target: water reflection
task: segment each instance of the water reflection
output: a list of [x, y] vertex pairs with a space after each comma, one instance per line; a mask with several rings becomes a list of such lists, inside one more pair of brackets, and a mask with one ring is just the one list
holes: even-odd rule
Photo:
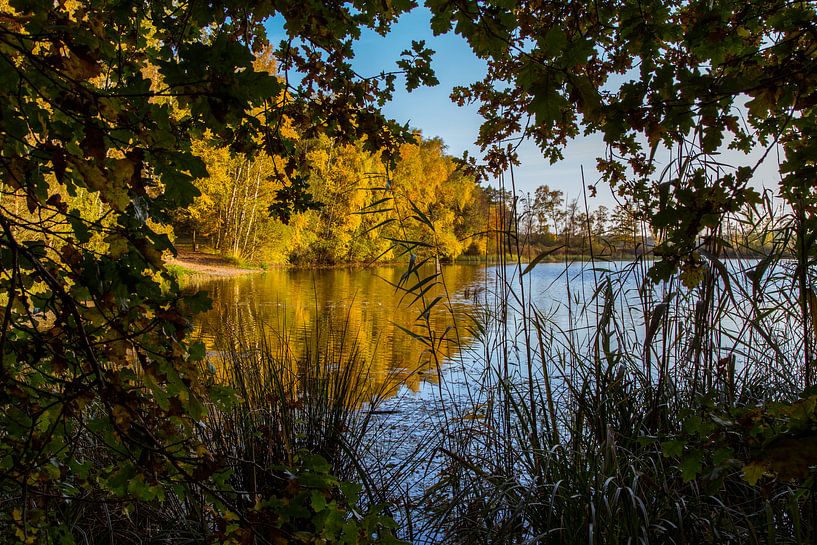
[[[474, 309], [470, 297], [474, 290], [485, 278], [486, 268], [468, 265], [444, 266], [443, 275], [446, 283], [429, 281], [416, 291], [429, 288], [420, 299], [395, 288], [406, 269], [399, 267], [380, 267], [372, 269], [332, 269], [300, 270], [278, 269], [255, 275], [189, 281], [187, 288], [206, 290], [213, 300], [213, 309], [197, 319], [195, 336], [202, 338], [210, 351], [217, 351], [224, 345], [220, 342], [240, 333], [247, 345], [257, 346], [263, 336], [272, 354], [286, 353], [295, 362], [307, 362], [310, 350], [331, 351], [337, 361], [354, 360], [367, 369], [372, 381], [379, 382], [374, 389], [393, 393], [402, 385], [417, 391], [423, 381], [437, 381], [439, 363], [455, 357], [461, 348], [473, 340], [465, 327], [454, 329], [455, 321], [463, 318]], [[422, 306], [442, 297], [424, 317]], [[433, 268], [420, 271], [419, 278], [435, 274]], [[412, 276], [403, 285], [412, 286], [418, 283], [418, 277]], [[401, 328], [414, 332], [416, 338]]]

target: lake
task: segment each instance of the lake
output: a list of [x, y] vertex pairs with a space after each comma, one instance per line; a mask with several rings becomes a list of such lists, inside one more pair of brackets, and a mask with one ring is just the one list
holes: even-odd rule
[[[535, 376], [537, 404], [541, 419], [547, 417], [540, 385], [544, 375], [555, 386], [556, 412], [569, 418], [572, 410], [570, 390], [562, 385], [598, 381], [594, 366], [601, 361], [604, 380], [616, 381], [618, 377], [650, 376], [656, 384], [662, 372], [671, 374], [669, 385], [700, 378], [704, 387], [728, 394], [722, 368], [731, 357], [739, 380], [762, 383], [773, 389], [793, 374], [783, 371], [800, 359], [795, 323], [787, 270], [761, 283], [762, 298], [746, 274], [758, 261], [727, 262], [731, 280], [713, 284], [715, 306], [701, 307], [701, 289], [687, 290], [677, 282], [653, 286], [643, 281], [648, 262], [576, 263], [542, 263], [527, 271], [526, 265], [445, 265], [438, 272], [432, 267], [406, 277], [406, 266], [301, 270], [275, 269], [261, 274], [194, 281], [191, 288], [207, 290], [214, 301], [213, 310], [197, 318], [195, 334], [205, 341], [214, 361], [225, 347], [218, 341], [241, 335], [243, 349], [255, 349], [263, 337], [269, 350], [300, 362], [309, 360], [307, 352], [323, 344], [344, 357], [332, 361], [363, 361], [369, 370], [366, 380], [379, 397], [362, 458], [372, 478], [403, 499], [396, 502], [413, 506], [445, 472], [447, 460], [440, 453], [452, 437], [468, 437], [477, 442], [483, 431], [494, 425], [514, 426], [497, 412], [505, 383], [522, 394], [516, 399], [527, 399], [527, 377]], [[666, 338], [652, 337], [647, 358], [643, 340], [659, 305], [664, 305]], [[695, 322], [705, 312], [715, 326], [699, 341]], [[598, 333], [607, 314], [615, 314], [606, 326], [608, 340]]]
[[[616, 326], [629, 334], [616, 336], [631, 341], [635, 351], [643, 337], [652, 308], [673, 296], [669, 311], [673, 327], [684, 328], [698, 310], [698, 296], [677, 285], [650, 286], [643, 281], [648, 262], [610, 262], [602, 263], [541, 263], [529, 270], [523, 265], [443, 265], [438, 272], [431, 266], [406, 275], [407, 265], [324, 269], [275, 269], [262, 273], [236, 277], [194, 280], [190, 288], [207, 290], [214, 302], [212, 310], [197, 318], [196, 333], [214, 354], [220, 349], [218, 340], [240, 335], [253, 345], [262, 335], [273, 352], [284, 352], [296, 361], [321, 344], [365, 364], [371, 378], [389, 396], [404, 390], [417, 393], [438, 382], [441, 372], [451, 374], [449, 383], [468, 379], [455, 373], [467, 371], [477, 361], [475, 372], [482, 372], [485, 363], [502, 362], [514, 374], [526, 375], [527, 348], [538, 349], [536, 336], [532, 330], [532, 308], [538, 311], [539, 322], [555, 343], [584, 345], [595, 332], [607, 297], [615, 314]], [[768, 282], [762, 299], [751, 295], [745, 272], [758, 262], [737, 260], [726, 263], [732, 274], [731, 300], [723, 283], [718, 283], [721, 339], [710, 348], [709, 358], [722, 358], [747, 341], [755, 351], [757, 342], [743, 325], [760, 311], [747, 302], [754, 298], [770, 309], [779, 308], [790, 291], [775, 281]], [[790, 334], [790, 320], [776, 312], [762, 315], [765, 329], [784, 339]]]
[[[433, 267], [424, 268], [406, 278], [406, 266], [383, 266], [370, 268], [298, 269], [275, 269], [262, 273], [235, 277], [193, 280], [190, 288], [207, 290], [213, 300], [212, 310], [197, 318], [196, 333], [214, 354], [219, 350], [219, 341], [238, 335], [255, 341], [262, 334], [274, 352], [285, 350], [296, 359], [317, 342], [329, 343], [336, 349], [365, 361], [373, 378], [395, 393], [402, 387], [417, 393], [425, 384], [436, 383], [441, 369], [501, 343], [513, 361], [525, 343], [522, 309], [534, 304], [550, 327], [575, 336], [588, 328], [594, 312], [583, 312], [585, 302], [591, 300], [605, 270], [623, 272], [632, 264], [618, 262], [591, 266], [587, 263], [540, 263], [519, 278], [524, 266], [443, 265], [438, 274]], [[635, 279], [623, 279], [621, 297], [637, 297]]]

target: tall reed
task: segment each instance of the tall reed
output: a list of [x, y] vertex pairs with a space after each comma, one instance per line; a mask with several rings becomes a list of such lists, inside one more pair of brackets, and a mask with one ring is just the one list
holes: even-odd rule
[[[376, 488], [360, 464], [366, 441], [372, 437], [376, 423], [371, 419], [393, 386], [392, 381], [371, 375], [371, 363], [363, 358], [351, 333], [320, 328], [297, 342], [261, 325], [262, 330], [250, 332], [239, 330], [222, 336], [215, 363], [218, 368], [219, 379], [236, 390], [240, 401], [227, 410], [218, 407], [211, 413], [209, 425], [219, 450], [238, 462], [248, 473], [235, 476], [241, 479], [240, 489], [252, 492], [258, 485], [252, 466], [291, 465], [301, 451], [319, 455], [328, 461], [335, 476], [365, 483], [373, 494]], [[304, 343], [296, 352], [293, 342]], [[271, 343], [271, 336], [279, 337]]]
[[[796, 218], [769, 209], [762, 225], [741, 214], [730, 220], [731, 233], [715, 232], [710, 245], [700, 248], [706, 263], [701, 282], [689, 289], [680, 276], [656, 286], [646, 278], [650, 263], [636, 247], [632, 263], [608, 263], [596, 257], [590, 263], [565, 262], [562, 274], [567, 296], [562, 308], [544, 308], [535, 302], [534, 266], [519, 253], [518, 226], [502, 226], [517, 258], [493, 268], [495, 276], [487, 279], [468, 329], [478, 335], [476, 352], [466, 350], [450, 365], [466, 369], [467, 380], [457, 388], [445, 388], [446, 372], [438, 391], [447, 414], [433, 421], [437, 434], [433, 447], [425, 439], [427, 459], [424, 493], [413, 492], [416, 508], [409, 513], [414, 543], [810, 543], [816, 537], [814, 505], [809, 488], [783, 478], [765, 480], [762, 488], [746, 479], [742, 468], [755, 454], [747, 441], [729, 440], [723, 419], [774, 401], [795, 401], [808, 384], [808, 364], [802, 366], [812, 335], [803, 288], [815, 282], [806, 252], [796, 251]], [[643, 224], [637, 246], [647, 248], [649, 231]], [[568, 315], [567, 325], [553, 317]]]

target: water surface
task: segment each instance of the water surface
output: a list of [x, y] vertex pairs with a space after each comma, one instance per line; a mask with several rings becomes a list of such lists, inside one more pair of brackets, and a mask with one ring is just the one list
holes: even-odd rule
[[[315, 349], [315, 343], [330, 343], [335, 350], [366, 364], [372, 376], [382, 380], [405, 383], [409, 388], [417, 389], [422, 381], [435, 381], [438, 367], [447, 359], [455, 357], [461, 346], [469, 343], [472, 337], [466, 328], [457, 327], [457, 320], [466, 320], [474, 310], [474, 290], [485, 282], [487, 269], [474, 265], [454, 265], [445, 267], [442, 275], [436, 276], [433, 267], [408, 276], [404, 267], [348, 268], [300, 270], [296, 269], [275, 269], [261, 274], [195, 281], [191, 288], [206, 290], [213, 301], [213, 309], [198, 318], [196, 332], [212, 351], [220, 349], [220, 342], [238, 334], [252, 341], [263, 335], [274, 354], [285, 349], [294, 359], [305, 358], [305, 350]], [[433, 277], [411, 292], [406, 291], [428, 277]], [[430, 339], [435, 351], [418, 338]], [[437, 301], [426, 313], [428, 304]]]

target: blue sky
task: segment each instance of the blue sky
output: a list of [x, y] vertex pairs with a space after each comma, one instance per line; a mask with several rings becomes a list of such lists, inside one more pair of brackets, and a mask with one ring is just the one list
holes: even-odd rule
[[[451, 155], [460, 156], [465, 151], [479, 159], [479, 148], [474, 145], [481, 121], [475, 105], [459, 107], [450, 100], [452, 88], [482, 79], [487, 71], [485, 63], [474, 55], [464, 39], [452, 33], [435, 37], [430, 30], [430, 13], [422, 7], [402, 16], [387, 37], [382, 37], [373, 32], [366, 32], [356, 46], [355, 68], [363, 75], [372, 75], [392, 69], [401, 52], [409, 48], [412, 40], [425, 40], [428, 47], [435, 51], [433, 67], [440, 82], [436, 87], [418, 89], [410, 93], [398, 88], [393, 101], [385, 106], [384, 111], [388, 116], [422, 131], [425, 136], [443, 138]], [[582, 185], [580, 167], [584, 165], [586, 181], [590, 184], [595, 178], [595, 158], [603, 149], [600, 136], [574, 141], [565, 154], [565, 160], [553, 165], [543, 158], [537, 147], [531, 143], [523, 143], [520, 149], [522, 165], [514, 170], [518, 191], [533, 193], [539, 185], [545, 184], [563, 191], [568, 198], [581, 198]], [[604, 187], [595, 203], [589, 203], [592, 209], [598, 204], [614, 205], [611, 193]]]
[[[474, 55], [464, 39], [452, 33], [434, 37], [430, 29], [430, 12], [423, 7], [402, 16], [387, 36], [383, 37], [372, 31], [366, 31], [355, 45], [356, 56], [353, 62], [356, 71], [363, 76], [373, 76], [385, 71], [395, 70], [395, 63], [403, 50], [410, 48], [412, 40], [425, 40], [427, 46], [436, 52], [432, 66], [440, 83], [436, 87], [418, 89], [409, 93], [399, 84], [393, 100], [385, 106], [383, 113], [401, 123], [408, 123], [428, 137], [440, 137], [447, 144], [450, 155], [461, 156], [464, 151], [475, 157], [480, 158], [479, 148], [474, 145], [481, 121], [476, 106], [459, 107], [450, 100], [450, 93], [455, 86], [468, 84], [482, 78], [486, 71], [485, 63]], [[521, 166], [514, 170], [518, 192], [533, 193], [538, 186], [545, 184], [562, 191], [568, 199], [578, 198], [582, 202], [581, 170], [583, 166], [587, 185], [597, 181], [596, 158], [604, 153], [603, 143], [599, 134], [575, 139], [569, 143], [564, 153], [565, 159], [551, 166], [532, 142], [524, 143], [519, 147]], [[775, 187], [778, 178], [776, 161], [768, 162], [758, 172], [756, 187]], [[593, 199], [588, 196], [589, 208], [594, 209], [599, 205], [614, 206], [616, 202], [610, 189], [603, 183], [598, 185], [598, 196]], [[272, 20], [269, 25], [270, 35], [274, 43], [283, 38], [281, 20]], [[746, 164], [745, 159], [727, 151], [722, 156], [723, 161]], [[753, 154], [755, 160], [761, 155], [759, 151]], [[488, 181], [492, 185], [497, 186], [496, 181]]]
[[[435, 37], [430, 29], [430, 12], [422, 7], [402, 16], [387, 36], [383, 37], [372, 31], [365, 31], [355, 46], [356, 57], [353, 62], [356, 71], [363, 76], [373, 76], [385, 71], [393, 71], [402, 51], [410, 48], [412, 40], [425, 40], [427, 46], [436, 52], [432, 66], [440, 83], [433, 87], [420, 87], [409, 94], [400, 80], [393, 100], [383, 108], [387, 116], [421, 131], [427, 137], [441, 137], [451, 155], [460, 156], [466, 151], [479, 159], [479, 148], [474, 144], [481, 122], [476, 106], [470, 105], [459, 107], [449, 99], [454, 86], [469, 84], [482, 78], [486, 71], [486, 64], [474, 55], [464, 39], [452, 33]], [[595, 158], [603, 150], [600, 136], [576, 141], [569, 146], [564, 160], [552, 166], [543, 158], [535, 145], [527, 142], [520, 147], [522, 165], [514, 170], [518, 191], [533, 193], [539, 185], [545, 184], [563, 191], [568, 198], [582, 198], [582, 189], [580, 168], [583, 164], [588, 184], [595, 180]], [[284, 37], [281, 18], [274, 18], [268, 25], [271, 40], [276, 43]], [[588, 204], [594, 209], [598, 204], [614, 205], [610, 191], [600, 186], [599, 197]], [[497, 181], [489, 181], [490, 185], [497, 186]]]

